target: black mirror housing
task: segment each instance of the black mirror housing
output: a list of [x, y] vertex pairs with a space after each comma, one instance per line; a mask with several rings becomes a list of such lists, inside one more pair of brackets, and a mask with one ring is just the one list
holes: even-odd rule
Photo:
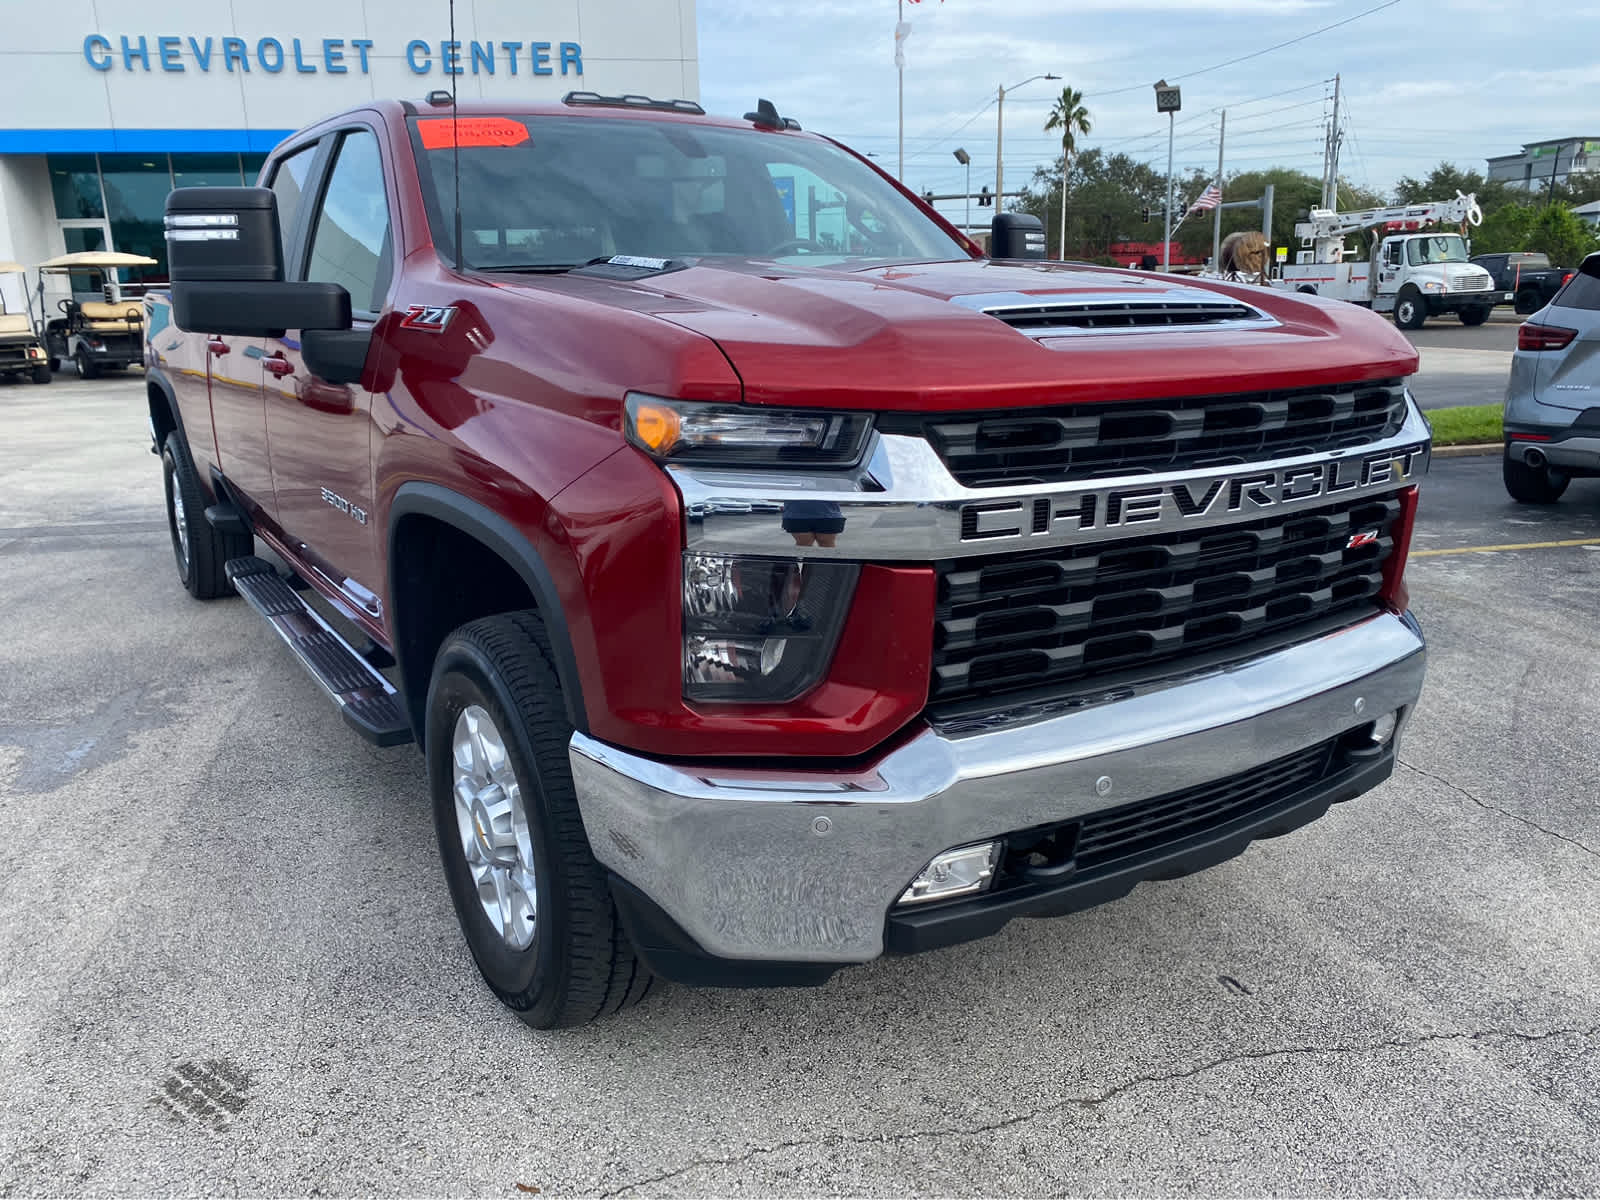
[[289, 329], [349, 330], [352, 322], [350, 297], [343, 287], [329, 283], [286, 281], [276, 196], [270, 189], [251, 187], [203, 187], [176, 189], [169, 194], [165, 208], [165, 225], [174, 319], [180, 327], [194, 332], [239, 336], [281, 337]]
[[1046, 256], [1046, 243], [1044, 227], [1039, 218], [1027, 213], [1010, 212], [997, 214], [993, 219], [991, 227], [990, 255], [991, 259], [1020, 260], [1043, 260]]

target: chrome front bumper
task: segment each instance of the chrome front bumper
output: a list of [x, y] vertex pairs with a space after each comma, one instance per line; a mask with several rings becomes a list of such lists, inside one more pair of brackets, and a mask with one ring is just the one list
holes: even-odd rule
[[1410, 617], [1381, 614], [1340, 632], [1131, 697], [1040, 720], [955, 736], [925, 724], [873, 764], [841, 770], [676, 764], [643, 758], [575, 733], [569, 752], [580, 808], [592, 847], [600, 862], [648, 898], [709, 955], [724, 959], [812, 963], [858, 963], [883, 953], [888, 915], [910, 882], [934, 856], [947, 849], [1224, 779], [1353, 730], [1388, 711], [1410, 709], [1420, 694], [1426, 653], [1420, 630]]

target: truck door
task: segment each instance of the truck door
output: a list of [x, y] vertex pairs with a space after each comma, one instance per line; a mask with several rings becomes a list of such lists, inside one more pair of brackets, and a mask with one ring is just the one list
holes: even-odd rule
[[1388, 239], [1384, 242], [1380, 259], [1377, 294], [1381, 296], [1393, 296], [1398, 290], [1404, 266], [1404, 239]]
[[[357, 386], [332, 383], [309, 373], [300, 356], [299, 330], [288, 330], [283, 338], [264, 341], [266, 419], [279, 521], [290, 548], [341, 590], [354, 612], [377, 623], [382, 617], [371, 460], [372, 395]], [[289, 262], [304, 264], [304, 279], [341, 284], [350, 292], [355, 326], [371, 327], [386, 304], [395, 258], [389, 195], [378, 136], [364, 125], [337, 133], [308, 219], [299, 224], [304, 236]]]
[[[263, 339], [221, 335], [197, 329], [189, 337], [204, 358], [220, 468], [230, 484], [256, 515], [275, 519], [277, 514], [269, 456], [262, 370]], [[278, 161], [268, 184], [276, 194], [286, 258], [296, 225], [317, 149], [315, 142]]]

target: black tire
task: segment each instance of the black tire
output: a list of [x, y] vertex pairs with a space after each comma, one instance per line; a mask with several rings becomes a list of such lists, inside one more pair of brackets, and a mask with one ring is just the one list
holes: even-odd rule
[[1424, 325], [1427, 315], [1427, 305], [1420, 292], [1415, 287], [1407, 286], [1399, 294], [1396, 300], [1394, 312], [1394, 322], [1397, 327], [1404, 330], [1420, 329]]
[[1464, 326], [1471, 327], [1480, 326], [1489, 320], [1493, 307], [1485, 305], [1461, 309], [1458, 314], [1461, 322]]
[[[168, 435], [162, 453], [165, 498], [169, 531], [180, 580], [195, 599], [208, 600], [231, 594], [233, 590], [224, 570], [225, 563], [232, 558], [248, 556], [253, 552], [254, 538], [250, 535], [230, 535], [219, 533], [206, 521], [204, 511], [208, 502], [181, 436], [175, 431]], [[181, 497], [181, 515], [174, 497]], [[185, 534], [180, 536], [180, 522]]]
[[[461, 627], [448, 636], [436, 657], [428, 696], [425, 745], [438, 841], [449, 890], [468, 946], [486, 984], [523, 1022], [540, 1029], [581, 1025], [636, 1003], [648, 993], [653, 978], [633, 950], [621, 926], [603, 869], [593, 856], [580, 815], [568, 758], [571, 729], [544, 626], [536, 613], [525, 611], [484, 618]], [[521, 799], [532, 846], [537, 914], [529, 946], [519, 950], [503, 938], [486, 913], [468, 864], [455, 805], [452, 742], [458, 719], [470, 705], [485, 709], [503, 740]]]
[[87, 351], [80, 346], [74, 356], [74, 362], [78, 377], [85, 380], [93, 380], [99, 376], [99, 368], [90, 358]]
[[1524, 288], [1515, 293], [1514, 310], [1517, 315], [1529, 315], [1539, 310], [1544, 305], [1539, 292], [1532, 288]]
[[1565, 491], [1570, 481], [1570, 476], [1552, 471], [1547, 467], [1535, 468], [1512, 459], [1508, 456], [1503, 459], [1503, 477], [1506, 490], [1512, 499], [1523, 504], [1548, 505], [1557, 502]]
[[49, 358], [49, 366], [52, 373], [59, 373], [62, 369], [62, 360], [56, 357]]
[[1314, 295], [1318, 294], [1316, 288], [1310, 285], [1301, 285], [1296, 289], [1297, 293]]
[[52, 382], [53, 377], [51, 369], [47, 364], [42, 364], [33, 368], [31, 376], [33, 384], [47, 384]]

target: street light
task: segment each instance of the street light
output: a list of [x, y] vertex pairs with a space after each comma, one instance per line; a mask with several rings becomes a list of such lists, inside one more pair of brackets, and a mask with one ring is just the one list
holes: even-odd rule
[[970, 237], [970, 205], [971, 201], [970, 182], [970, 168], [971, 158], [964, 148], [957, 148], [953, 153], [957, 161], [966, 168], [966, 183], [965, 187], [966, 205], [963, 232]]
[[1031, 77], [1008, 89], [1002, 85], [998, 90], [997, 140], [995, 210], [997, 215], [1003, 211], [1003, 106], [1007, 92], [1017, 90], [1029, 83], [1042, 79], [1059, 81], [1060, 77], [1053, 74], [1044, 74]]
[[1166, 82], [1163, 78], [1154, 85], [1157, 109], [1158, 113], [1166, 112], [1169, 117], [1169, 146], [1167, 170], [1167, 189], [1165, 209], [1163, 253], [1163, 271], [1170, 272], [1170, 245], [1172, 230], [1173, 188], [1173, 134], [1175, 113], [1181, 110], [1181, 89]]

